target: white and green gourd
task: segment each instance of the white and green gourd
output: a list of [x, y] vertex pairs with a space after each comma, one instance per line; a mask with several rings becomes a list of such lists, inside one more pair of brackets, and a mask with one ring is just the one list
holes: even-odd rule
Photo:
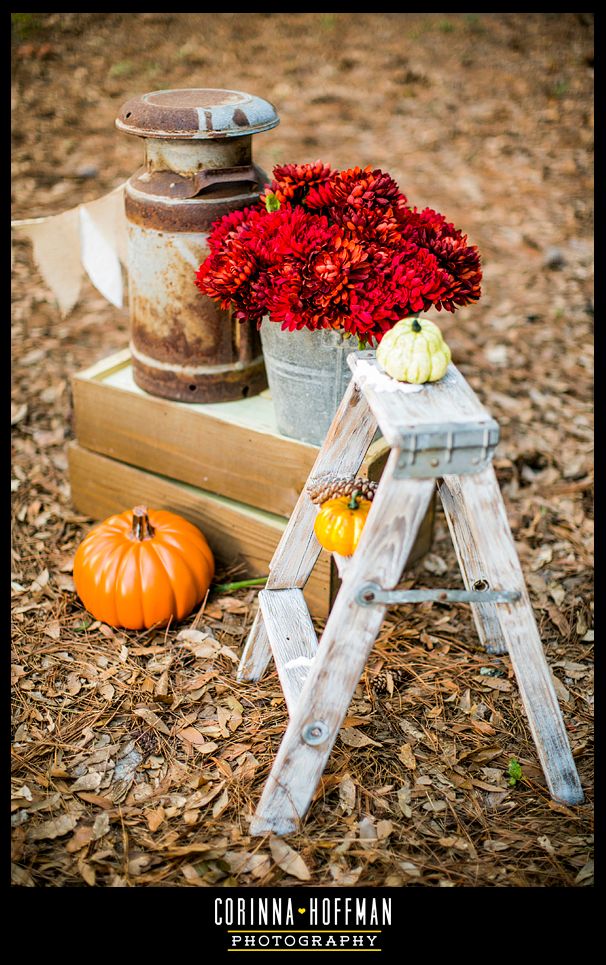
[[383, 337], [376, 351], [376, 359], [383, 370], [394, 379], [398, 381], [418, 384], [437, 381], [444, 376], [451, 360], [451, 353], [438, 326], [429, 320], [412, 316], [400, 320]]

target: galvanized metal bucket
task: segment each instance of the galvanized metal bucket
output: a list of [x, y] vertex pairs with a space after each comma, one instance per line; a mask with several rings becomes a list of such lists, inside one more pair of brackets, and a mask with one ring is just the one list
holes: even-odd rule
[[252, 162], [252, 134], [271, 129], [280, 122], [272, 104], [249, 94], [234, 90], [190, 89], [155, 91], [125, 102], [115, 125], [122, 131], [145, 139], [145, 165], [126, 183], [125, 198], [128, 234], [129, 299], [133, 376], [138, 385], [152, 394], [188, 402], [232, 401], [263, 391], [267, 383], [259, 336], [254, 323], [240, 322], [197, 289], [194, 274], [209, 252], [207, 241], [212, 224], [227, 213], [255, 204], [268, 176]]
[[351, 371], [346, 360], [349, 353], [357, 349], [357, 339], [345, 337], [336, 331], [326, 330], [311, 331], [306, 329], [295, 331], [282, 331], [280, 325], [264, 318], [260, 332], [267, 374], [279, 431], [284, 435], [315, 445], [321, 445], [351, 378]]

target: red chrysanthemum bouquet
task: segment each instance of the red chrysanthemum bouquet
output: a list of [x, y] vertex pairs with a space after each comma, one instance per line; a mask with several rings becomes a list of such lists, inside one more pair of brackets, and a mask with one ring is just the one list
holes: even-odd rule
[[375, 344], [401, 318], [435, 307], [449, 311], [479, 299], [481, 275], [479, 252], [456, 227], [434, 210], [410, 208], [394, 179], [380, 170], [355, 168], [345, 171], [333, 171], [319, 160], [313, 164], [275, 166], [274, 179], [255, 206], [234, 212], [215, 223], [209, 238], [210, 254], [196, 273], [196, 284], [202, 293], [220, 302], [222, 309], [233, 309], [237, 318], [255, 321], [259, 327], [264, 316], [284, 329], [334, 329], [357, 337], [361, 343]]

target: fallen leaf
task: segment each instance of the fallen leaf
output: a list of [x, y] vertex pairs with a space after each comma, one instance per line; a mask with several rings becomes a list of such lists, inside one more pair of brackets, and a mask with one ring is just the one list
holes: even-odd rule
[[135, 715], [141, 718], [153, 728], [166, 735], [170, 735], [170, 731], [166, 724], [161, 719], [158, 715], [149, 708], [144, 707], [142, 708], [136, 708], [133, 712]]
[[333, 862], [329, 864], [329, 869], [336, 884], [341, 887], [351, 887], [357, 883], [363, 870], [362, 865], [356, 867], [351, 869]]
[[209, 753], [218, 749], [218, 745], [211, 741], [207, 741], [206, 737], [198, 730], [193, 727], [187, 727], [176, 732], [176, 736], [185, 741], [195, 746], [197, 751], [201, 753]]
[[30, 802], [32, 801], [32, 793], [30, 789], [27, 785], [23, 785], [22, 787], [14, 792], [11, 792], [11, 800], [18, 799], [24, 799]]
[[146, 816], [149, 830], [153, 833], [159, 828], [166, 818], [166, 813], [163, 807], [161, 806], [156, 809], [147, 813]]
[[377, 822], [376, 831], [378, 840], [381, 841], [386, 840], [392, 834], [393, 830], [393, 825], [392, 821], [384, 819]]
[[82, 859], [81, 858], [78, 862], [78, 870], [85, 883], [92, 887], [94, 887], [96, 883], [96, 869]]
[[164, 696], [168, 694], [168, 670], [165, 670], [161, 675], [156, 684], [154, 690], [154, 694], [157, 696]]
[[226, 645], [222, 645], [220, 649], [219, 653], [225, 656], [233, 663], [238, 664], [240, 660], [239, 656], [237, 655], [235, 651]]
[[381, 746], [379, 742], [375, 741], [354, 727], [340, 729], [339, 736], [342, 742], [348, 746], [358, 748], [369, 745], [377, 746]]
[[570, 701], [570, 692], [555, 674], [551, 671], [551, 676], [554, 689], [559, 700], [566, 703]]
[[533, 562], [530, 567], [533, 572], [535, 572], [541, 568], [547, 563], [552, 562], [553, 552], [552, 544], [545, 544], [538, 551]]
[[11, 879], [14, 885], [25, 887], [36, 887], [36, 884], [28, 871], [14, 863], [11, 863]]
[[66, 681], [66, 689], [68, 693], [72, 696], [77, 695], [81, 689], [82, 684], [81, 683], [79, 676], [76, 672], [72, 672], [67, 675]]
[[356, 794], [355, 784], [348, 774], [344, 776], [339, 785], [339, 803], [345, 814], [350, 814], [353, 810], [355, 806]]
[[177, 641], [187, 648], [198, 659], [208, 659], [217, 655], [221, 649], [221, 643], [217, 641], [209, 630], [203, 631], [192, 629], [183, 629], [177, 636]]
[[375, 825], [374, 820], [371, 816], [364, 816], [358, 823], [358, 831], [360, 842], [363, 846], [376, 842], [378, 837]]
[[23, 419], [27, 413], [28, 409], [27, 403], [22, 403], [18, 405], [12, 402], [11, 403], [11, 425], [15, 425]]
[[486, 687], [503, 692], [511, 691], [512, 687], [511, 681], [498, 678], [481, 675], [473, 676], [474, 680]]
[[583, 882], [590, 884], [593, 882], [594, 872], [594, 861], [590, 860], [584, 865], [575, 878], [575, 884], [579, 884]]
[[311, 879], [311, 874], [303, 858], [292, 848], [281, 839], [276, 837], [271, 837], [269, 843], [271, 854], [276, 865], [287, 874], [292, 876], [300, 880], [305, 881]]
[[213, 806], [212, 811], [213, 818], [216, 818], [222, 814], [229, 802], [229, 798], [227, 790], [224, 790]]
[[415, 770], [417, 766], [416, 758], [408, 742], [400, 747], [398, 755], [399, 759], [404, 763], [405, 767], [411, 770]]
[[60, 639], [61, 633], [61, 628], [59, 623], [55, 620], [50, 623], [45, 627], [43, 632], [50, 637], [55, 640]]
[[128, 863], [128, 871], [130, 875], [135, 876], [139, 875], [147, 868], [148, 868], [151, 862], [151, 856], [147, 854], [138, 854], [129, 858]]
[[408, 787], [402, 787], [397, 792], [397, 796], [398, 806], [406, 818], [410, 818], [412, 815], [412, 810], [410, 806], [411, 798], [411, 789]]
[[509, 843], [504, 841], [492, 840], [484, 840], [483, 845], [484, 849], [490, 852], [497, 852], [506, 850], [510, 847]]
[[554, 848], [550, 840], [547, 836], [539, 836], [537, 839], [538, 845], [542, 848], [548, 853], [552, 855], [556, 853]]
[[558, 607], [552, 604], [547, 604], [547, 611], [551, 620], [564, 637], [568, 637], [571, 632], [571, 627], [569, 622]]
[[427, 571], [435, 575], [442, 575], [448, 571], [448, 566], [442, 557], [434, 553], [430, 553], [423, 559], [423, 568]]
[[63, 814], [34, 828], [31, 828], [28, 834], [28, 840], [32, 841], [41, 840], [52, 839], [63, 836], [74, 829], [78, 821], [78, 817], [68, 814]]
[[94, 791], [98, 789], [102, 780], [102, 774], [98, 772], [92, 772], [78, 778], [69, 790], [73, 793], [77, 791]]
[[31, 584], [28, 591], [34, 596], [42, 592], [42, 591], [49, 581], [49, 571], [45, 567]]
[[73, 836], [66, 845], [66, 850], [70, 853], [76, 852], [87, 846], [93, 839], [93, 830], [92, 826], [79, 826], [76, 830]]

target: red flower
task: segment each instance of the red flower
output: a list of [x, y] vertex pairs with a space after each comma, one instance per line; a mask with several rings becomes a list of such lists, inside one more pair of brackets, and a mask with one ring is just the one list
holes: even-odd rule
[[331, 177], [331, 170], [329, 166], [318, 160], [312, 164], [291, 164], [273, 167], [274, 179], [270, 188], [281, 203], [288, 202], [295, 204], [301, 204], [310, 190], [324, 185]]
[[402, 317], [434, 307], [452, 311], [481, 297], [480, 253], [459, 230], [433, 209], [411, 209], [396, 183], [386, 172], [368, 167], [334, 172], [319, 160], [313, 164], [279, 166], [273, 169], [274, 179], [254, 207], [229, 214], [214, 225], [209, 240], [210, 253], [195, 277], [200, 291], [219, 301], [223, 308], [233, 308], [238, 319], [251, 319], [259, 324], [265, 315], [288, 330], [333, 328], [355, 335], [372, 344]]

